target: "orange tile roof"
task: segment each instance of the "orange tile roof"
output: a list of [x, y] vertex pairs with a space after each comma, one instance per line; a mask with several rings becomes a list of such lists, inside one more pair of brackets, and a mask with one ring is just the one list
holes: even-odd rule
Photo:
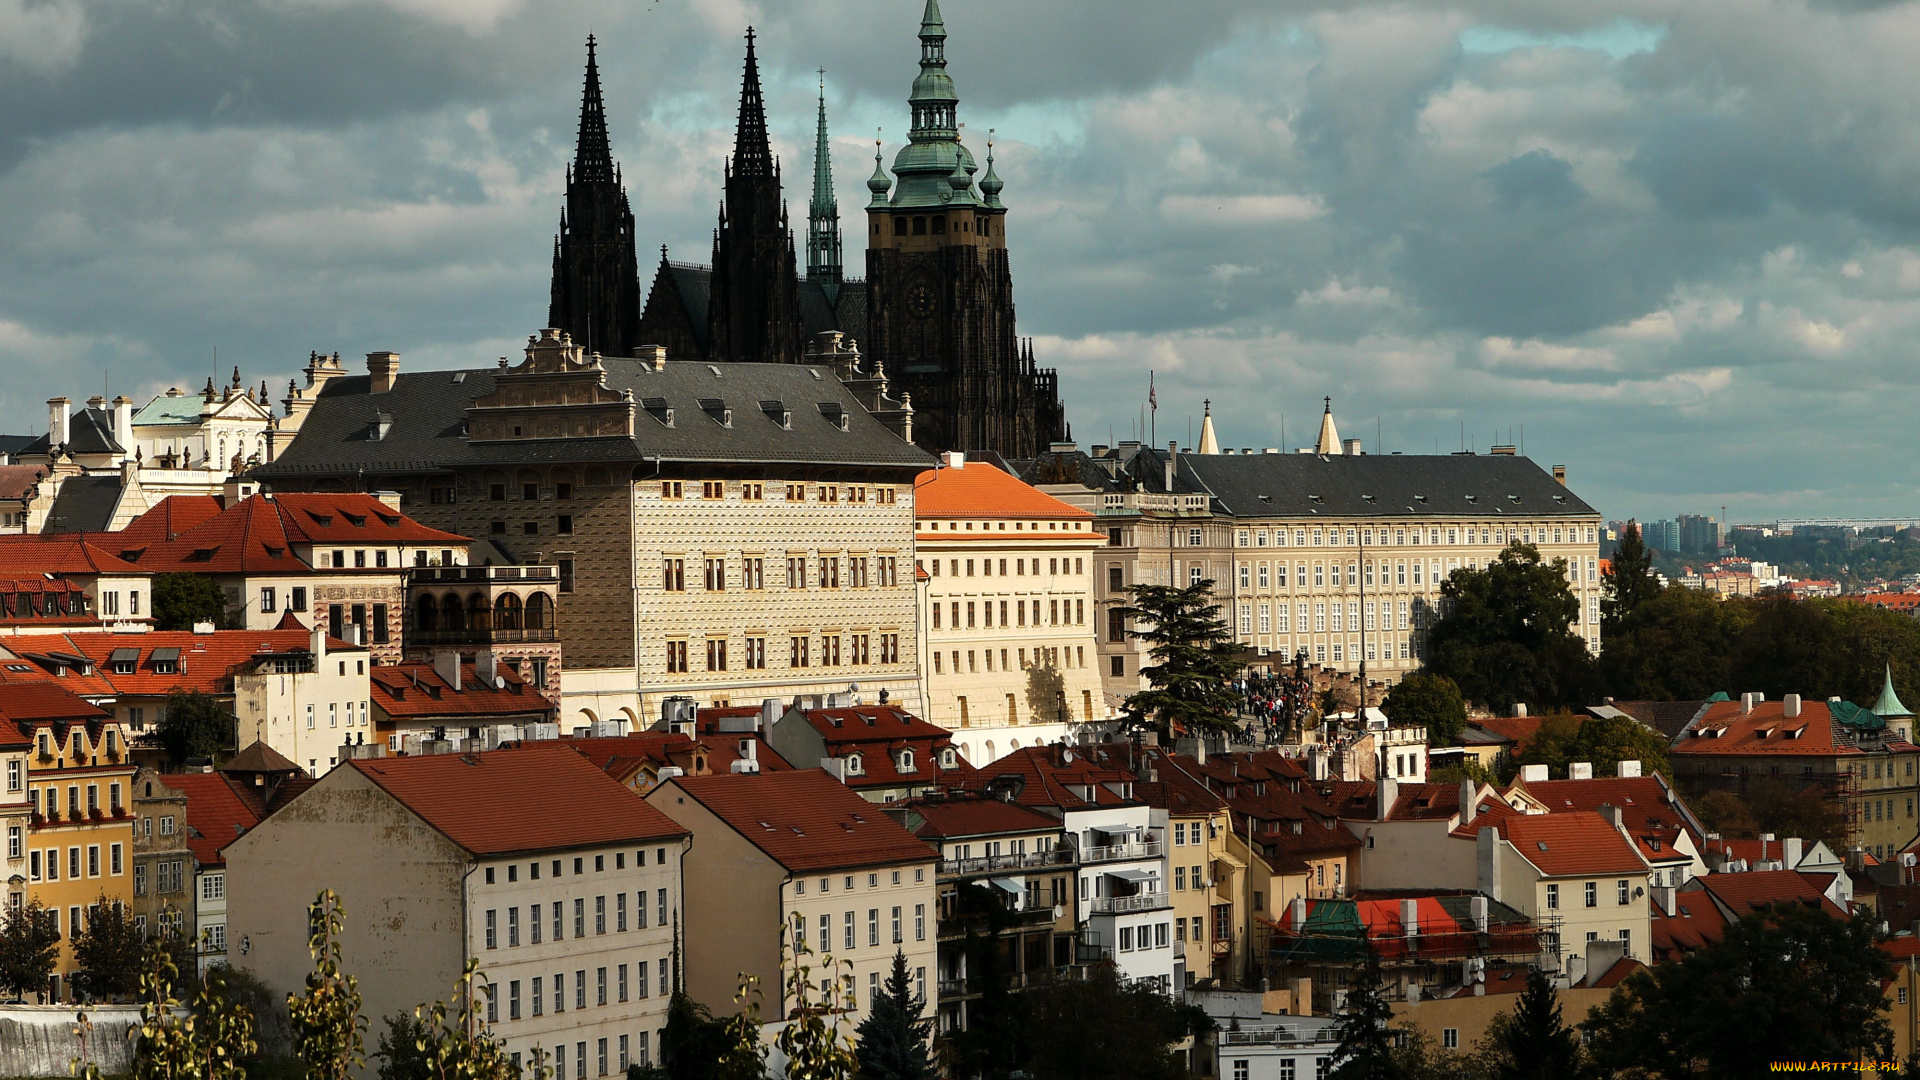
[[477, 664], [462, 664], [461, 687], [457, 691], [440, 676], [432, 663], [413, 662], [376, 666], [369, 669], [369, 689], [373, 703], [391, 719], [415, 721], [440, 717], [474, 721], [487, 717], [545, 720], [554, 710], [547, 698], [527, 690], [525, 680], [503, 663], [496, 665], [496, 675], [506, 683], [500, 688], [480, 680]]
[[1489, 717], [1470, 720], [1470, 723], [1511, 740], [1516, 744], [1516, 749], [1530, 740], [1538, 731], [1543, 718], [1535, 716], [1519, 716], [1517, 717]]
[[881, 807], [867, 801], [820, 769], [675, 778], [656, 788], [648, 798], [670, 808], [673, 800], [684, 797], [695, 801], [784, 868], [797, 873], [930, 861], [938, 858], [935, 850], [889, 817]]
[[1518, 852], [1546, 875], [1554, 877], [1596, 874], [1645, 874], [1648, 868], [1631, 843], [1615, 828], [1595, 812], [1574, 811], [1565, 813], [1542, 815], [1516, 815], [1501, 819], [1497, 827]]
[[610, 845], [683, 836], [687, 831], [568, 747], [544, 743], [478, 753], [349, 760], [348, 764], [462, 848], [477, 856]]
[[0, 684], [0, 718], [26, 724], [50, 721], [92, 721], [109, 719], [111, 714], [54, 682], [43, 681]]
[[0, 577], [37, 577], [44, 573], [60, 575], [88, 575], [105, 574], [149, 576], [151, 571], [128, 562], [114, 554], [107, 548], [69, 534], [29, 534], [0, 537]]
[[1651, 906], [1652, 955], [1657, 961], [1669, 960], [1720, 941], [1728, 922], [1707, 892], [1689, 888], [1675, 893], [1675, 913], [1669, 917], [1657, 903]]
[[[1684, 829], [1691, 835], [1698, 850], [1705, 835], [1673, 790], [1657, 774], [1633, 778], [1599, 777], [1583, 780], [1516, 781], [1516, 785], [1539, 800], [1551, 814], [1580, 810], [1597, 812], [1602, 805], [1618, 808], [1628, 831], [1637, 837], [1655, 837], [1667, 842], [1677, 830]], [[1664, 843], [1666, 857], [1673, 857], [1670, 846]]]
[[1803, 701], [1798, 718], [1786, 718], [1784, 701], [1758, 702], [1749, 714], [1741, 715], [1741, 701], [1710, 703], [1686, 735], [1669, 749], [1669, 756], [1803, 756], [1858, 755], [1862, 750], [1837, 740], [1830, 710], [1825, 701]]
[[40, 479], [49, 473], [44, 465], [22, 464], [0, 466], [0, 499], [15, 499], [24, 498], [33, 491]]
[[[870, 788], [937, 783], [948, 787], [968, 784], [976, 771], [955, 751], [955, 768], [940, 767], [941, 753], [952, 745], [951, 733], [896, 706], [870, 706], [805, 710], [802, 717], [823, 737], [828, 757], [843, 758], [856, 752], [861, 755], [862, 773], [845, 777], [848, 787]], [[911, 748], [915, 756], [913, 772], [900, 772], [895, 754]]]
[[[68, 652], [86, 657], [108, 692], [125, 695], [149, 696], [195, 690], [217, 695], [232, 693], [232, 677], [258, 656], [308, 654], [312, 635], [306, 630], [230, 630], [199, 634], [189, 631], [155, 631], [138, 634], [100, 632], [23, 636], [7, 639], [8, 646], [21, 654]], [[177, 672], [156, 672], [152, 655], [162, 649], [177, 650]], [[133, 671], [123, 674], [112, 671], [111, 657], [123, 648], [135, 651]], [[327, 650], [365, 660], [367, 649], [330, 637]]]
[[982, 795], [969, 795], [954, 797], [923, 797], [892, 804], [889, 808], [902, 811], [908, 815], [915, 835], [930, 840], [1042, 831], [1059, 831], [1062, 823], [1052, 816], [1022, 805]]
[[131, 561], [154, 571], [195, 571], [205, 573], [297, 573], [312, 569], [292, 551], [296, 544], [422, 545], [426, 544], [465, 545], [469, 538], [429, 528], [364, 493], [284, 493], [254, 495], [176, 534], [171, 525], [142, 525], [152, 510], [119, 534], [93, 534]]
[[1696, 879], [1735, 919], [1780, 904], [1798, 904], [1818, 908], [1840, 919], [1848, 915], [1816, 888], [1807, 875], [1791, 870], [1773, 871], [1752, 871], [1728, 874], [1712, 874]]
[[259, 823], [261, 817], [235, 792], [226, 775], [216, 772], [195, 773], [165, 774], [159, 778], [170, 787], [180, 790], [187, 798], [188, 845], [200, 865], [204, 867], [225, 866], [222, 848]]
[[[1078, 530], [1089, 528], [1093, 515], [1034, 488], [998, 468], [981, 461], [969, 461], [964, 467], [936, 469], [921, 473], [915, 480], [915, 514], [918, 519], [946, 518], [1045, 519], [1074, 521]], [[968, 533], [940, 533], [941, 540], [968, 537]], [[1028, 532], [1011, 536], [1036, 539], [1044, 533]], [[994, 539], [1007, 539], [995, 531]]]
[[617, 780], [627, 783], [642, 765], [650, 764], [656, 767], [679, 767], [691, 773], [692, 758], [697, 749], [703, 749], [707, 756], [707, 768], [709, 773], [731, 773], [733, 762], [746, 756], [740, 751], [740, 740], [757, 739], [754, 752], [761, 769], [769, 771], [790, 771], [794, 767], [753, 733], [703, 733], [697, 740], [689, 735], [651, 731], [620, 736], [577, 738], [563, 737], [559, 743], [571, 747]]

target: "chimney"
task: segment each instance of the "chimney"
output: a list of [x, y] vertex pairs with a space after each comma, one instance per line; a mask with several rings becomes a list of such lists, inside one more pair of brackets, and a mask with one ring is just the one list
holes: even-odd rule
[[1487, 934], [1489, 927], [1489, 914], [1488, 901], [1485, 896], [1475, 895], [1470, 898], [1470, 913], [1475, 932], [1479, 934]]
[[1291, 927], [1297, 932], [1303, 927], [1307, 917], [1306, 902], [1303, 897], [1296, 897], [1289, 903], [1289, 919]]
[[62, 396], [48, 399], [49, 416], [48, 425], [50, 448], [63, 446], [70, 440], [70, 399]]
[[1797, 837], [1788, 837], [1783, 842], [1783, 855], [1784, 869], [1795, 870], [1804, 857], [1804, 841]]
[[1168, 445], [1168, 453], [1164, 468], [1164, 486], [1166, 492], [1171, 493], [1173, 489], [1177, 460], [1177, 441], [1170, 441]]
[[1760, 844], [1759, 854], [1761, 863], [1768, 861], [1768, 854], [1769, 844], [1776, 840], [1776, 834], [1769, 832], [1760, 834], [1759, 838]]
[[1412, 939], [1417, 936], [1419, 929], [1418, 903], [1416, 899], [1403, 899], [1400, 905], [1404, 936], [1408, 939]]
[[1517, 703], [1515, 706], [1515, 714], [1517, 717], [1524, 718], [1528, 716], [1528, 706], [1524, 703]]
[[1602, 804], [1598, 809], [1599, 815], [1616, 829], [1622, 829], [1624, 824], [1623, 813], [1621, 808], [1610, 804]]
[[1477, 789], [1475, 783], [1469, 779], [1463, 779], [1460, 783], [1459, 797], [1460, 809], [1460, 824], [1465, 825], [1473, 821], [1477, 813]]
[[1756, 699], [1758, 695], [1752, 692], [1743, 692], [1741, 696], [1741, 715], [1744, 716], [1751, 714], [1756, 704]]
[[1802, 707], [1801, 695], [1795, 693], [1783, 695], [1783, 717], [1787, 719], [1795, 719], [1801, 715]]
[[1549, 777], [1549, 767], [1544, 764], [1528, 764], [1521, 767], [1520, 778], [1523, 783], [1534, 783], [1547, 781]]
[[123, 395], [115, 398], [112, 403], [113, 435], [115, 440], [125, 452], [131, 455], [134, 451], [132, 427], [133, 408], [131, 400]]
[[399, 354], [395, 352], [374, 352], [367, 354], [367, 365], [370, 377], [370, 392], [376, 394], [389, 392], [393, 388], [399, 372], [400, 362]]
[[1643, 774], [1641, 761], [1634, 759], [1625, 759], [1617, 763], [1617, 778], [1640, 778]]
[[1650, 897], [1664, 915], [1670, 917], [1675, 914], [1677, 906], [1676, 889], [1672, 886], [1655, 886], [1650, 889]]
[[459, 691], [461, 687], [462, 670], [460, 653], [456, 650], [435, 651], [432, 657], [434, 671], [455, 691]]
[[941, 464], [943, 468], [964, 469], [966, 465], [966, 454], [962, 451], [948, 451], [941, 454]]
[[641, 360], [654, 371], [664, 371], [667, 355], [667, 351], [664, 346], [654, 345], [637, 346], [633, 351], [634, 357]]
[[1207, 762], [1207, 741], [1204, 737], [1196, 740], [1196, 744], [1194, 756], [1197, 765], [1204, 766]]
[[1500, 831], [1491, 825], [1478, 829], [1476, 848], [1477, 888], [1481, 892], [1498, 900], [1502, 894], [1499, 858]]
[[1361, 439], [1353, 438], [1345, 441], [1345, 454], [1349, 456], [1360, 456], [1363, 452]]
[[758, 718], [759, 730], [764, 733], [769, 733], [782, 714], [781, 702], [774, 698], [765, 698], [762, 702]]
[[1398, 797], [1398, 782], [1391, 777], [1382, 777], [1377, 782], [1377, 795], [1378, 799], [1377, 820], [1386, 821], [1390, 819], [1391, 812]]
[[327, 654], [327, 634], [324, 625], [317, 622], [310, 631], [310, 650], [314, 658], [316, 665], [325, 659]]
[[1566, 486], [1566, 479], [1567, 469], [1565, 465], [1556, 464], [1552, 466], [1552, 473], [1555, 481], [1563, 486]]
[[1590, 762], [1579, 761], [1581, 762], [1570, 762], [1568, 766], [1568, 780], [1589, 780], [1593, 778], [1593, 768]]

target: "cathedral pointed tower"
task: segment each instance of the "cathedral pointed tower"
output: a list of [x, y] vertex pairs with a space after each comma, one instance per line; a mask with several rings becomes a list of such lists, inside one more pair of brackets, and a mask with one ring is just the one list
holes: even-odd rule
[[824, 288], [830, 301], [836, 298], [843, 277], [842, 246], [837, 199], [834, 194], [824, 95], [824, 73], [822, 73], [818, 110], [812, 198], [810, 202], [807, 253], [807, 278]]
[[610, 149], [598, 72], [594, 38], [590, 37], [575, 159], [567, 173], [565, 204], [553, 254], [549, 326], [559, 328], [590, 352], [627, 356], [635, 346], [640, 312], [633, 215]]
[[915, 441], [929, 450], [993, 451], [1011, 459], [1031, 458], [1068, 433], [1053, 371], [1038, 369], [1016, 335], [1010, 264], [1004, 230], [1003, 183], [993, 170], [990, 144], [987, 170], [976, 189], [977, 162], [960, 138], [957, 92], [945, 59], [946, 30], [937, 0], [927, 0], [919, 30], [920, 66], [909, 99], [912, 121], [908, 144], [894, 157], [892, 184], [880, 170], [870, 182], [867, 276], [868, 353], [886, 367], [892, 392], [910, 394], [915, 410]]
[[804, 347], [793, 242], [782, 194], [780, 166], [770, 152], [753, 33], [749, 28], [734, 155], [726, 167], [724, 201], [714, 239], [708, 353], [713, 360], [796, 363], [803, 359]]

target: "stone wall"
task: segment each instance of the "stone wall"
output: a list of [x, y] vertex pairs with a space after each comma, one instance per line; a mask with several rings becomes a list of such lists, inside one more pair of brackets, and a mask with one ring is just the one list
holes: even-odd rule
[[[82, 1055], [82, 1042], [76, 1031], [76, 1010], [71, 1006], [0, 1005], [0, 1077], [71, 1077], [73, 1061]], [[127, 1036], [139, 1026], [140, 1018], [138, 1006], [102, 1006], [85, 1010], [93, 1026], [86, 1042], [86, 1058], [98, 1064], [105, 1074], [125, 1074], [132, 1070], [133, 1040]]]

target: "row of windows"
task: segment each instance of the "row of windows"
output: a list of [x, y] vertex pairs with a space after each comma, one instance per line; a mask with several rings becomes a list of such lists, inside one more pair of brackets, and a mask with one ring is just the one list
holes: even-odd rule
[[[122, 614], [122, 594], [117, 591], [106, 591], [101, 593], [102, 615], [107, 616], [117, 616]], [[141, 593], [137, 590], [131, 590], [126, 593], [126, 614], [137, 617], [141, 612]]]
[[[793, 668], [860, 666], [875, 664], [897, 664], [901, 662], [900, 634], [873, 633], [828, 634], [815, 638], [810, 635], [790, 635], [786, 666]], [[705, 671], [732, 671], [732, 659], [737, 656], [742, 670], [763, 670], [770, 667], [766, 636], [745, 636], [740, 642], [742, 649], [733, 650], [729, 639], [717, 637], [704, 639]], [[669, 640], [664, 643], [667, 673], [689, 673], [691, 656], [697, 655], [687, 640]]]
[[[650, 1068], [653, 1063], [651, 1059], [649, 1033], [641, 1030], [630, 1038], [626, 1033], [616, 1036], [617, 1058], [610, 1058], [610, 1039], [602, 1036], [595, 1041], [598, 1076], [625, 1075], [631, 1066]], [[529, 1065], [550, 1065], [553, 1080], [569, 1080], [568, 1061], [568, 1045], [562, 1041], [549, 1050], [535, 1045], [529, 1053]], [[588, 1042], [583, 1040], [573, 1043], [573, 1077], [582, 1080], [589, 1076]], [[520, 1071], [522, 1054], [514, 1050], [509, 1056], [517, 1075]], [[667, 962], [662, 961], [663, 972]], [[534, 1014], [539, 1015], [537, 1004]]]
[[[102, 816], [99, 783], [88, 783], [84, 788], [86, 809], [82, 810], [82, 787], [76, 784], [67, 786], [65, 817], [71, 821]], [[28, 794], [33, 813], [49, 821], [61, 820], [60, 788], [51, 784], [33, 790]], [[118, 781], [108, 784], [108, 801], [105, 813], [117, 817], [122, 813], [121, 785]], [[114, 753], [116, 744], [109, 742], [108, 753]], [[80, 755], [77, 744], [74, 748], [76, 760]], [[115, 734], [110, 728], [108, 735]]]
[[[978, 625], [987, 628], [996, 626], [996, 602], [999, 628], [1019, 627], [1034, 626], [1086, 625], [1086, 599], [1048, 599], [1043, 623], [1042, 600], [1021, 598], [1012, 600], [952, 601], [946, 606], [937, 601], [931, 605], [932, 630], [950, 629], [955, 630], [976, 628], [976, 614], [980, 620]], [[951, 613], [943, 628], [943, 610]]]
[[[485, 909], [483, 929], [485, 949], [500, 948], [503, 929], [506, 948], [520, 947], [522, 940], [522, 907], [506, 907], [504, 927], [500, 922], [499, 909]], [[610, 911], [607, 894], [593, 897], [591, 916], [592, 933], [597, 936], [608, 933], [610, 914], [613, 932], [626, 932], [629, 927], [628, 893], [613, 893]], [[529, 945], [541, 945], [545, 909], [541, 903], [526, 906], [526, 940]], [[556, 943], [565, 940], [569, 922], [567, 901], [551, 902], [551, 940]], [[570, 920], [573, 938], [587, 937], [589, 914], [587, 898], [572, 899]], [[632, 923], [636, 929], [646, 929], [649, 924], [648, 890], [641, 890], [634, 894]], [[653, 893], [656, 925], [667, 926], [669, 917], [668, 889], [660, 888]]]
[[[851, 555], [844, 558], [836, 554], [824, 554], [813, 558], [803, 555], [786, 557], [786, 588], [796, 590], [812, 587], [827, 589], [852, 588], [898, 586], [898, 559], [894, 556]], [[726, 591], [731, 583], [749, 592], [766, 589], [765, 556], [743, 556], [735, 573], [727, 556], [703, 556], [696, 561], [703, 589], [712, 592]], [[662, 558], [662, 590], [673, 592], [687, 591], [687, 556], [672, 555]]]
[[[1298, 1067], [1298, 1062], [1303, 1059], [1287, 1058], [1278, 1061], [1278, 1072], [1274, 1080], [1304, 1080]], [[1250, 1059], [1232, 1059], [1230, 1080], [1250, 1080]], [[1314, 1080], [1327, 1080], [1331, 1073], [1331, 1057], [1322, 1056], [1314, 1058]], [[1404, 1044], [1404, 1033], [1397, 1033], [1396, 1046]], [[1457, 1029], [1445, 1029], [1454, 1032], [1457, 1046]]]
[[[1395, 603], [1391, 601], [1351, 601], [1344, 604], [1337, 602], [1318, 602], [1311, 605], [1311, 630], [1309, 630], [1309, 603], [1298, 603], [1298, 633], [1340, 633], [1353, 630], [1425, 629], [1432, 610], [1423, 604], [1410, 605], [1406, 600]], [[1273, 604], [1264, 601], [1258, 605], [1258, 633], [1294, 634], [1294, 617], [1287, 602]], [[1254, 633], [1254, 605], [1243, 603], [1239, 607], [1239, 632], [1243, 635]], [[1376, 602], [1379, 610], [1376, 618]]]
[[[1445, 544], [1495, 544], [1596, 543], [1597, 526], [1542, 526], [1391, 528], [1348, 528], [1344, 530], [1344, 546], [1420, 546], [1423, 542], [1430, 547]], [[1300, 547], [1341, 546], [1342, 529], [1296, 528], [1265, 530], [1240, 529], [1235, 533], [1236, 547]], [[1203, 546], [1203, 529], [1190, 528], [1187, 535], [1188, 546]]]
[[[1620, 879], [1615, 882], [1614, 896], [1616, 905], [1626, 905], [1633, 899], [1631, 879]], [[1586, 881], [1582, 887], [1584, 906], [1588, 908], [1598, 907], [1600, 884], [1596, 881]], [[1560, 885], [1556, 883], [1547, 883], [1546, 908], [1550, 910], [1557, 910], [1560, 906]]]
[[[1033, 648], [1032, 665], [1044, 668], [1067, 669], [1083, 668], [1087, 665], [1084, 646], [1062, 647], [1043, 647]], [[936, 650], [931, 653], [933, 664], [933, 673], [940, 676], [949, 670], [956, 675], [962, 673], [962, 650], [953, 650], [949, 655]], [[980, 670], [976, 663], [983, 660], [985, 672], [996, 672], [994, 649], [964, 650], [965, 672], [971, 674]], [[1006, 648], [998, 649], [998, 670], [1003, 672], [1016, 670], [1011, 664], [1013, 652]], [[1030, 667], [1027, 648], [1018, 648], [1018, 670], [1026, 670]], [[951, 668], [947, 668], [943, 655], [951, 656]]]
[[[1438, 585], [1444, 580], [1441, 560], [1400, 562], [1393, 564], [1366, 562], [1295, 564], [1290, 584], [1288, 563], [1236, 563], [1238, 587], [1243, 591], [1309, 587], [1309, 565], [1312, 588], [1365, 586], [1374, 587]], [[1565, 573], [1571, 583], [1597, 582], [1599, 578], [1597, 558], [1588, 557], [1583, 571], [1576, 561], [1566, 564]], [[1110, 567], [1110, 591], [1119, 592], [1124, 586], [1118, 579], [1119, 567]], [[1447, 571], [1460, 568], [1461, 560], [1447, 560]], [[1478, 560], [1468, 559], [1464, 564], [1467, 569], [1479, 569]]]
[[[530, 992], [523, 1007], [520, 980], [508, 980], [503, 1002], [497, 983], [487, 997], [487, 1021], [498, 1024], [504, 1011], [506, 1021], [520, 1020], [525, 1015], [541, 1018], [549, 1008], [556, 1015], [568, 1012], [569, 1004], [576, 1011], [658, 995], [664, 997], [670, 993], [671, 964], [668, 958], [593, 968], [591, 987], [586, 968], [572, 972], [570, 994], [567, 972], [558, 972], [549, 977], [536, 976], [527, 981]], [[551, 998], [545, 993], [549, 984], [552, 989]]]
[[[562, 877], [566, 863], [564, 859], [552, 859], [550, 865], [549, 878], [556, 879]], [[507, 883], [518, 883], [520, 864], [505, 864], [505, 879]], [[527, 864], [529, 880], [536, 881], [541, 880], [543, 862], [534, 861]], [[576, 877], [587, 873], [585, 856], [577, 856], [572, 859], [572, 872]], [[484, 882], [488, 885], [497, 884], [499, 866], [487, 866], [484, 871]], [[668, 858], [668, 848], [654, 848], [654, 866], [666, 866]], [[598, 854], [593, 857], [593, 873], [607, 872], [606, 854]], [[642, 869], [648, 865], [647, 849], [637, 849], [634, 854], [634, 866]], [[614, 853], [613, 870], [618, 871], [626, 869], [626, 855], [623, 851]]]
[[[135, 896], [147, 896], [149, 865], [153, 868], [153, 893], [158, 894], [177, 893], [185, 891], [186, 863], [184, 859], [156, 860], [150, 863], [137, 862], [134, 867], [133, 891]], [[224, 897], [224, 879], [219, 875], [208, 875], [203, 881], [204, 891], [210, 891], [212, 895], [204, 896], [208, 900], [216, 900]]]
[[[118, 842], [108, 845], [106, 852], [107, 860], [103, 865], [101, 844], [65, 848], [64, 866], [67, 880], [124, 875], [124, 846]], [[62, 849], [57, 847], [28, 852], [30, 881], [60, 881], [63, 866]], [[9, 858], [20, 858], [18, 826], [8, 828]]]
[[[897, 504], [897, 489], [889, 486], [788, 483], [772, 485], [775, 497], [783, 497], [787, 503], [806, 503], [888, 506]], [[701, 481], [698, 486], [698, 497], [704, 501], [723, 501], [733, 494], [743, 501], [755, 502], [766, 501], [768, 485], [763, 482], [749, 482]], [[662, 499], [679, 500], [691, 498], [692, 484], [679, 480], [660, 481], [658, 493]]]
[[[982, 558], [977, 560], [981, 576], [995, 576], [996, 561], [999, 577], [1009, 576], [1009, 566], [1011, 562], [1013, 576], [1041, 575], [1040, 557], [994, 558]], [[1085, 574], [1084, 558], [1048, 557], [1046, 573], [1050, 575], [1068, 573]], [[976, 559], [951, 558], [945, 560], [946, 576], [955, 577], [963, 576], [975, 577]], [[930, 577], [942, 577], [942, 559], [933, 558], [926, 561], [916, 560], [916, 568], [928, 570]]]
[[[904, 944], [906, 931], [903, 919], [903, 906], [891, 906], [887, 924], [887, 941], [883, 942], [882, 908], [871, 908], [866, 910], [864, 940], [865, 947]], [[840, 943], [841, 956], [861, 947], [862, 936], [856, 910], [842, 912]], [[834, 950], [833, 916], [829, 912], [818, 915], [818, 936], [814, 943], [817, 951], [828, 952]], [[925, 904], [914, 904], [912, 919], [913, 941], [925, 942], [927, 930]], [[794, 940], [798, 946], [808, 946], [808, 929], [806, 916], [797, 914], [792, 917]]]

